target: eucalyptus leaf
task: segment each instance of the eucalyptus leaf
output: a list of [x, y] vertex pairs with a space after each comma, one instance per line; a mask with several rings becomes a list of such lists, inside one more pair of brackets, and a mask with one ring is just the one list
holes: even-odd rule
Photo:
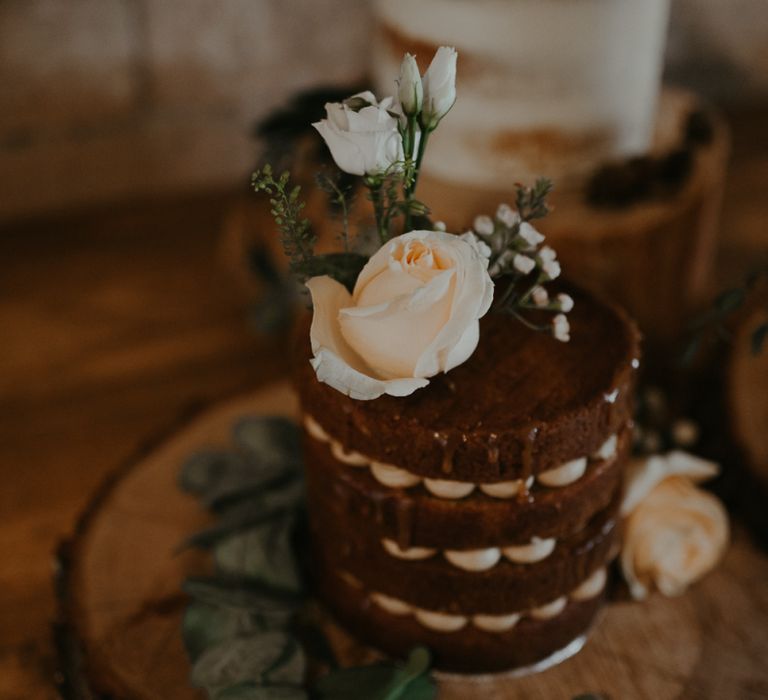
[[182, 623], [182, 631], [185, 647], [191, 660], [195, 661], [207, 648], [215, 646], [228, 639], [253, 635], [264, 629], [264, 624], [261, 617], [246, 610], [228, 608], [198, 601], [194, 601], [187, 608]]
[[382, 693], [386, 691], [396, 676], [398, 670], [392, 666], [380, 664], [370, 666], [347, 668], [332, 671], [319, 679], [316, 686], [320, 698], [331, 700], [359, 700], [363, 698], [374, 700], [382, 699]]
[[379, 664], [333, 671], [320, 679], [316, 686], [321, 698], [329, 700], [356, 700], [363, 698], [374, 700], [433, 700], [436, 696], [436, 686], [428, 674], [431, 658], [427, 649], [420, 647], [411, 651], [407, 665]]
[[179, 483], [182, 489], [194, 494], [201, 496], [217, 486], [222, 480], [245, 480], [252, 469], [244, 458], [233, 451], [217, 450], [204, 450], [193, 454], [183, 463], [179, 477]]
[[435, 683], [429, 675], [421, 675], [403, 684], [390, 690], [389, 694], [385, 695], [383, 700], [434, 700], [437, 696], [437, 688]]
[[283, 488], [267, 489], [258, 489], [258, 495], [252, 498], [227, 502], [227, 507], [221, 512], [221, 516], [216, 524], [191, 536], [183, 543], [182, 547], [211, 547], [225, 538], [251, 528], [281, 517], [286, 513], [295, 511], [303, 499], [303, 484], [299, 482], [291, 482]]
[[216, 693], [213, 700], [306, 700], [308, 696], [306, 692], [300, 687], [288, 686], [261, 685], [253, 682], [245, 682], [227, 688]]
[[271, 685], [281, 685], [286, 684], [299, 686], [303, 684], [306, 671], [306, 659], [303, 651], [295, 639], [291, 638], [280, 656], [274, 663], [271, 668], [264, 671], [263, 676], [264, 680]]
[[[238, 510], [246, 511], [261, 508], [269, 508], [281, 502], [291, 509], [304, 502], [304, 486], [302, 473], [288, 470], [283, 467], [270, 468], [263, 467], [258, 477], [241, 483], [230, 488], [224, 483], [220, 489], [213, 489], [204, 496], [204, 501], [207, 507], [226, 517]], [[250, 503], [252, 507], [246, 505], [240, 506], [245, 503]]]
[[273, 588], [256, 581], [240, 582], [227, 582], [219, 579], [189, 578], [183, 584], [184, 591], [197, 600], [201, 602], [231, 610], [239, 610], [251, 612], [269, 618], [288, 620], [293, 615], [302, 602], [301, 598], [288, 591]]
[[285, 647], [292, 642], [284, 632], [264, 632], [254, 637], [229, 639], [203, 652], [192, 667], [191, 683], [197, 687], [203, 687], [216, 692], [245, 681], [261, 681], [264, 672], [272, 667], [281, 656]]
[[247, 454], [257, 465], [278, 466], [283, 466], [297, 470], [301, 463], [301, 439], [300, 431], [296, 423], [286, 418], [275, 416], [248, 416], [238, 420], [233, 429], [233, 440], [236, 446]]
[[214, 560], [218, 569], [225, 574], [240, 576], [261, 581], [276, 588], [299, 592], [302, 588], [299, 567], [293, 550], [292, 537], [295, 519], [291, 513], [284, 513], [273, 520], [257, 527], [229, 537], [218, 543], [214, 549]]

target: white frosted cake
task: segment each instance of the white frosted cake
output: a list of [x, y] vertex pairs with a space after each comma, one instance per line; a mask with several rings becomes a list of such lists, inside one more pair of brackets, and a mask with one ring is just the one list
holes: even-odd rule
[[456, 86], [462, 97], [436, 133], [423, 167], [424, 176], [481, 187], [494, 187], [506, 180], [525, 182], [543, 175], [554, 180], [560, 189], [577, 184], [604, 161], [647, 151], [653, 135], [662, 60], [670, 0], [392, 0], [377, 0], [372, 71], [377, 90], [384, 95], [393, 92], [392, 75], [396, 75], [404, 51], [415, 52], [418, 60], [427, 60], [439, 44], [451, 44], [459, 50], [461, 65]]

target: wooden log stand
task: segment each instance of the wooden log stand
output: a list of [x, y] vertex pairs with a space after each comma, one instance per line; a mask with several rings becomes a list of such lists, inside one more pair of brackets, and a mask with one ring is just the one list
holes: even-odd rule
[[[296, 415], [296, 399], [285, 382], [209, 409], [130, 463], [104, 485], [82, 517], [72, 538], [61, 547], [59, 578], [60, 618], [56, 631], [60, 660], [60, 686], [65, 697], [82, 699], [111, 698], [181, 700], [205, 697], [188, 683], [190, 666], [181, 643], [181, 617], [187, 601], [179, 586], [187, 575], [204, 573], [209, 565], [207, 557], [193, 552], [177, 554], [178, 543], [209, 520], [199, 503], [179, 490], [175, 481], [183, 459], [199, 448], [227, 444], [234, 419], [245, 414]], [[694, 698], [759, 698], [768, 696], [768, 586], [768, 558], [755, 549], [745, 531], [736, 525], [729, 553], [719, 568], [678, 600], [655, 596], [645, 603], [615, 602], [608, 605], [582, 652], [553, 669], [521, 679], [498, 677], [440, 679], [440, 700], [486, 697], [500, 700], [518, 698], [549, 700], [594, 692], [612, 700]], [[361, 657], [361, 648], [329, 621], [329, 637], [347, 662]]]

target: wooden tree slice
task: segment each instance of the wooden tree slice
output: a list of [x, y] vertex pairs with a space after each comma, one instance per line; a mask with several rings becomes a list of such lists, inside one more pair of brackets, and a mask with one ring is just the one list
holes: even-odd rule
[[[231, 427], [236, 418], [248, 414], [296, 415], [297, 402], [288, 384], [281, 384], [210, 409], [120, 473], [97, 495], [66, 548], [62, 584], [63, 649], [69, 650], [62, 669], [72, 696], [174, 700], [204, 698], [188, 684], [190, 667], [181, 641], [181, 617], [188, 601], [179, 588], [186, 575], [204, 573], [209, 565], [207, 557], [192, 553], [177, 554], [179, 542], [206, 523], [207, 517], [196, 500], [182, 493], [175, 484], [181, 462], [199, 448], [228, 444]], [[692, 698], [758, 698], [768, 693], [768, 587], [756, 583], [768, 580], [768, 559], [755, 551], [745, 534], [737, 528], [730, 551], [721, 567], [682, 598], [671, 600], [657, 596], [643, 604], [624, 602], [609, 604], [582, 652], [553, 669], [525, 678], [441, 678], [440, 700], [464, 700], [469, 697], [545, 699], [570, 698], [585, 692], [601, 693], [613, 700]], [[366, 652], [331, 622], [327, 624], [329, 636], [348, 663], [363, 657]]]

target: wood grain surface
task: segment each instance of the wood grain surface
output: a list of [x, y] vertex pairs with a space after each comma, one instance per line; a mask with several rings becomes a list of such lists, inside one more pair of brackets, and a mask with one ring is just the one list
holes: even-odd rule
[[[227, 446], [232, 423], [241, 415], [268, 414], [296, 415], [296, 399], [285, 382], [210, 409], [127, 469], [88, 513], [70, 547], [65, 616], [83, 650], [84, 674], [96, 689], [110, 696], [156, 700], [180, 700], [201, 697], [187, 682], [189, 667], [179, 633], [185, 598], [178, 593], [185, 574], [204, 572], [205, 558], [176, 552], [179, 542], [204, 524], [205, 516], [196, 500], [178, 491], [176, 479], [182, 459], [201, 447]], [[768, 580], [768, 560], [755, 551], [744, 532], [739, 528], [723, 565], [680, 599], [655, 596], [645, 603], [621, 602], [607, 605], [583, 652], [547, 672], [519, 679], [442, 677], [439, 699], [454, 700], [469, 697], [550, 699], [571, 698], [585, 692], [599, 692], [612, 699], [669, 700], [676, 698], [759, 698], [768, 692], [768, 670], [760, 664], [768, 649], [768, 587], [755, 588], [754, 580]], [[366, 654], [334, 625], [331, 638], [348, 664]]]
[[[0, 698], [7, 700], [55, 699], [56, 657], [50, 628], [55, 616], [51, 558], [60, 540], [72, 532], [77, 518], [99, 483], [155, 435], [166, 431], [194, 406], [204, 405], [255, 387], [288, 370], [280, 338], [256, 337], [247, 328], [241, 293], [217, 261], [221, 224], [237, 194], [208, 193], [199, 196], [128, 203], [86, 211], [65, 212], [56, 217], [0, 224], [0, 417], [0, 463], [3, 478], [0, 499]], [[766, 184], [768, 180], [767, 107], [729, 115], [733, 128], [733, 157], [727, 186], [717, 278], [712, 287], [738, 279], [746, 267], [768, 255]], [[764, 581], [755, 576], [743, 606], [765, 614]], [[760, 672], [768, 655], [764, 647], [761, 657], [727, 657], [735, 666]], [[746, 697], [768, 696], [764, 681]], [[760, 631], [748, 626], [738, 634], [753, 637]]]

